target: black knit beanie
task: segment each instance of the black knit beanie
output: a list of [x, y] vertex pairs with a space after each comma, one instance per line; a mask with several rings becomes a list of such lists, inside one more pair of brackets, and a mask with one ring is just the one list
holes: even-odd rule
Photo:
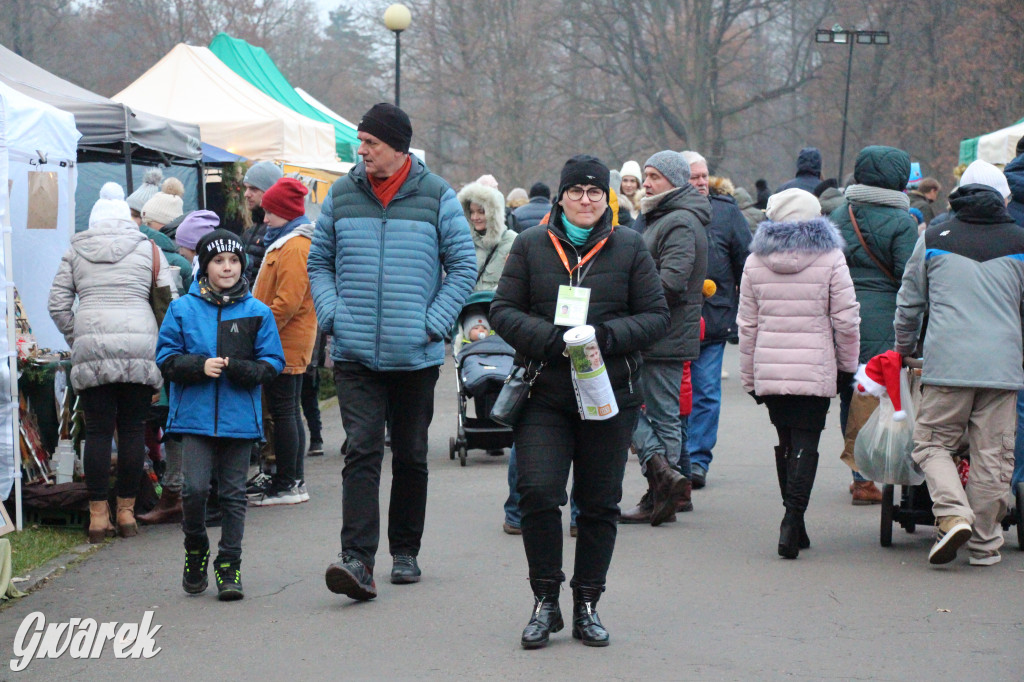
[[558, 194], [559, 200], [567, 189], [575, 185], [591, 185], [601, 188], [607, 195], [609, 190], [610, 174], [609, 168], [597, 157], [581, 154], [570, 158], [565, 164], [561, 172]]
[[238, 255], [244, 272], [246, 260], [244, 247], [236, 234], [224, 229], [217, 229], [204, 235], [199, 241], [196, 246], [200, 277], [206, 274], [207, 266], [218, 253], [231, 252]]
[[378, 138], [399, 152], [409, 152], [412, 135], [412, 129], [409, 117], [403, 110], [390, 103], [378, 103], [364, 114], [357, 127], [358, 131], [365, 132]]

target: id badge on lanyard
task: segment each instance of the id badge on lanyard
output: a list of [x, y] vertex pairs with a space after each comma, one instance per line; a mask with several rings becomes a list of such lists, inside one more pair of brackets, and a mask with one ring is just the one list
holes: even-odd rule
[[610, 237], [611, 233], [595, 245], [574, 267], [570, 267], [565, 253], [558, 238], [549, 230], [548, 234], [562, 262], [569, 274], [570, 285], [559, 285], [555, 314], [553, 321], [555, 325], [573, 327], [587, 324], [589, 305], [591, 290], [578, 285], [583, 280], [582, 275], [577, 282], [577, 287], [572, 285], [573, 275], [582, 266], [594, 258], [603, 247]]

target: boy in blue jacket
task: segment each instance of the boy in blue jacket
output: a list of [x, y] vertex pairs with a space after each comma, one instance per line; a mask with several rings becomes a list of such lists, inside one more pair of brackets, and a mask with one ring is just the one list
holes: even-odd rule
[[199, 594], [208, 587], [209, 542], [205, 526], [206, 505], [211, 474], [215, 473], [220, 485], [220, 504], [223, 512], [222, 531], [214, 567], [219, 599], [225, 601], [243, 598], [240, 570], [246, 503], [245, 487], [251, 444], [262, 436], [261, 385], [270, 382], [286, 364], [273, 313], [266, 305], [251, 296], [244, 276], [244, 247], [235, 234], [221, 228], [204, 236], [196, 246], [199, 269], [187, 295], [172, 302], [161, 327], [155, 359], [170, 387], [167, 432], [183, 435], [183, 525], [186, 555], [182, 585], [187, 594]]

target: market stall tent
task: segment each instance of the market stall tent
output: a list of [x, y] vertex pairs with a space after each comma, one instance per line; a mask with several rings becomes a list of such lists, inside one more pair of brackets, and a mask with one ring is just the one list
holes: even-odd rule
[[1010, 126], [978, 137], [961, 140], [960, 146], [960, 154], [959, 163], [968, 164], [977, 159], [984, 160], [994, 164], [1004, 165], [1016, 157], [1015, 150], [1017, 143], [1024, 135], [1024, 118]]
[[329, 124], [313, 120], [295, 112], [266, 95], [232, 71], [207, 48], [179, 44], [129, 86], [114, 96], [113, 100], [132, 106], [143, 106], [164, 116], [193, 123], [200, 127], [203, 141], [253, 160], [284, 160], [298, 162], [335, 162], [334, 128]]
[[210, 50], [234, 72], [265, 94], [296, 112], [315, 120], [330, 124], [334, 129], [335, 147], [338, 157], [345, 162], [356, 162], [355, 151], [359, 144], [355, 126], [328, 114], [306, 102], [289, 83], [265, 50], [221, 32], [210, 42]]
[[0, 223], [4, 236], [0, 243], [0, 281], [0, 313], [4, 318], [6, 334], [0, 336], [0, 354], [8, 360], [0, 365], [0, 500], [6, 499], [15, 487], [18, 529], [22, 526], [20, 502], [20, 452], [18, 431], [16, 341], [13, 288], [18, 285], [23, 304], [39, 345], [54, 348], [66, 348], [63, 337], [57, 331], [48, 315], [45, 301], [54, 275], [73, 232], [74, 199], [76, 176], [76, 157], [80, 134], [76, 127], [74, 116], [0, 83]]

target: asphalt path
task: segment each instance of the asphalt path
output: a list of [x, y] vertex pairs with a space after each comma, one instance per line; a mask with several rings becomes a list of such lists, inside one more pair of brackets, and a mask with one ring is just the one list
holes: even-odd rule
[[[778, 558], [776, 550], [781, 507], [772, 454], [774, 435], [765, 408], [755, 405], [739, 387], [736, 347], [728, 346], [720, 438], [706, 488], [693, 494], [695, 510], [662, 527], [621, 526], [600, 614], [612, 637], [606, 649], [584, 648], [563, 629], [544, 650], [522, 651], [518, 639], [533, 607], [521, 539], [501, 532], [507, 458], [472, 451], [466, 468], [448, 459], [448, 439], [455, 430], [456, 398], [450, 359], [437, 385], [434, 420], [430, 435], [430, 489], [420, 584], [395, 586], [386, 580], [391, 563], [385, 540], [377, 556], [377, 600], [360, 604], [326, 590], [323, 574], [339, 551], [342, 426], [335, 405], [324, 412], [327, 456], [306, 461], [310, 502], [290, 507], [249, 508], [243, 558], [244, 601], [218, 603], [214, 586], [201, 596], [188, 596], [181, 590], [182, 536], [177, 526], [145, 527], [135, 539], [117, 540], [38, 591], [0, 611], [0, 641], [7, 656], [0, 663], [0, 680], [170, 680], [431, 679], [773, 680], [777, 679], [910, 680], [1024, 680], [1024, 556], [1011, 529], [999, 566], [969, 567], [965, 550], [953, 565], [937, 568], [926, 563], [933, 529], [920, 527], [914, 535], [896, 527], [891, 548], [879, 546], [879, 507], [851, 507], [846, 467], [839, 461], [838, 402], [834, 402], [821, 448], [823, 455], [806, 522], [813, 546], [793, 562]], [[77, 618], [136, 623], [151, 610], [160, 652], [151, 659], [116, 659], [109, 644], [99, 660], [34, 660], [24, 672], [11, 673], [8, 662], [19, 626], [28, 614], [39, 611], [52, 623]], [[634, 459], [627, 468], [623, 506], [634, 504], [646, 487]], [[564, 546], [569, 576], [574, 548], [566, 512]], [[386, 519], [391, 466], [385, 462], [381, 517]], [[568, 588], [562, 594], [563, 613], [572, 609]]]

